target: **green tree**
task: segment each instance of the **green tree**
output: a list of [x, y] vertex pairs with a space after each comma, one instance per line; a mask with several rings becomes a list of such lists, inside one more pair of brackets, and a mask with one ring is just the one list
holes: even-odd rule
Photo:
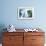
[[29, 10], [26, 12], [28, 13], [28, 17], [32, 17], [32, 12], [33, 11]]

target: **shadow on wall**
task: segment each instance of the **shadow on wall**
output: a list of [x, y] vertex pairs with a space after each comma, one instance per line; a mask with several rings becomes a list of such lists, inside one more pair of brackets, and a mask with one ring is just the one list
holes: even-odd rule
[[7, 27], [3, 24], [0, 24], [0, 43], [2, 43], [2, 36], [4, 35], [1, 33], [6, 31], [7, 30], [2, 30]]

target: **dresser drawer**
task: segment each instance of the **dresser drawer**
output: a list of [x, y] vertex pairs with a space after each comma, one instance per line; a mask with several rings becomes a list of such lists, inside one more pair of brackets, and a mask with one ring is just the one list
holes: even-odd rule
[[44, 36], [32, 36], [32, 43], [35, 44], [43, 44], [44, 42]]
[[17, 37], [19, 36], [15, 37], [6, 37], [8, 38], [5, 37], [3, 41], [3, 46], [23, 46], [23, 38], [21, 36]]
[[4, 32], [3, 35], [8, 36], [23, 36], [23, 32]]
[[44, 44], [32, 44], [32, 46], [44, 46]]
[[5, 44], [7, 43], [4, 44], [3, 42], [2, 46], [23, 46], [23, 43], [18, 43], [20, 44], [16, 43], [18, 44], [14, 43], [10, 44], [11, 43]]
[[23, 41], [23, 36], [4, 36], [3, 39], [3, 43], [11, 43], [18, 42], [19, 40], [19, 42]]
[[24, 36], [32, 36], [30, 35], [35, 36], [42, 36], [40, 35], [44, 36], [46, 34], [43, 32], [26, 32], [25, 31]]

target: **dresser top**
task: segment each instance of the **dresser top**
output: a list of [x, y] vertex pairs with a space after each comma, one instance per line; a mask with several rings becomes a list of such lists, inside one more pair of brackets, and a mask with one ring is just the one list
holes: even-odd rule
[[[15, 33], [16, 32], [27, 32], [23, 29], [16, 29]], [[41, 30], [37, 31], [33, 31], [34, 32], [45, 32]], [[27, 31], [31, 33], [32, 31]], [[8, 31], [7, 30], [7, 32], [8, 32]]]

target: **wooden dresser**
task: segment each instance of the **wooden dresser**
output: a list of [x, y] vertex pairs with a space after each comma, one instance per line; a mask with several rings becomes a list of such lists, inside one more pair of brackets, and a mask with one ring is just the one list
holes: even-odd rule
[[44, 32], [3, 32], [3, 40], [2, 45], [5, 46], [44, 46], [44, 43], [45, 39], [44, 41], [45, 37], [44, 38], [45, 34]]

